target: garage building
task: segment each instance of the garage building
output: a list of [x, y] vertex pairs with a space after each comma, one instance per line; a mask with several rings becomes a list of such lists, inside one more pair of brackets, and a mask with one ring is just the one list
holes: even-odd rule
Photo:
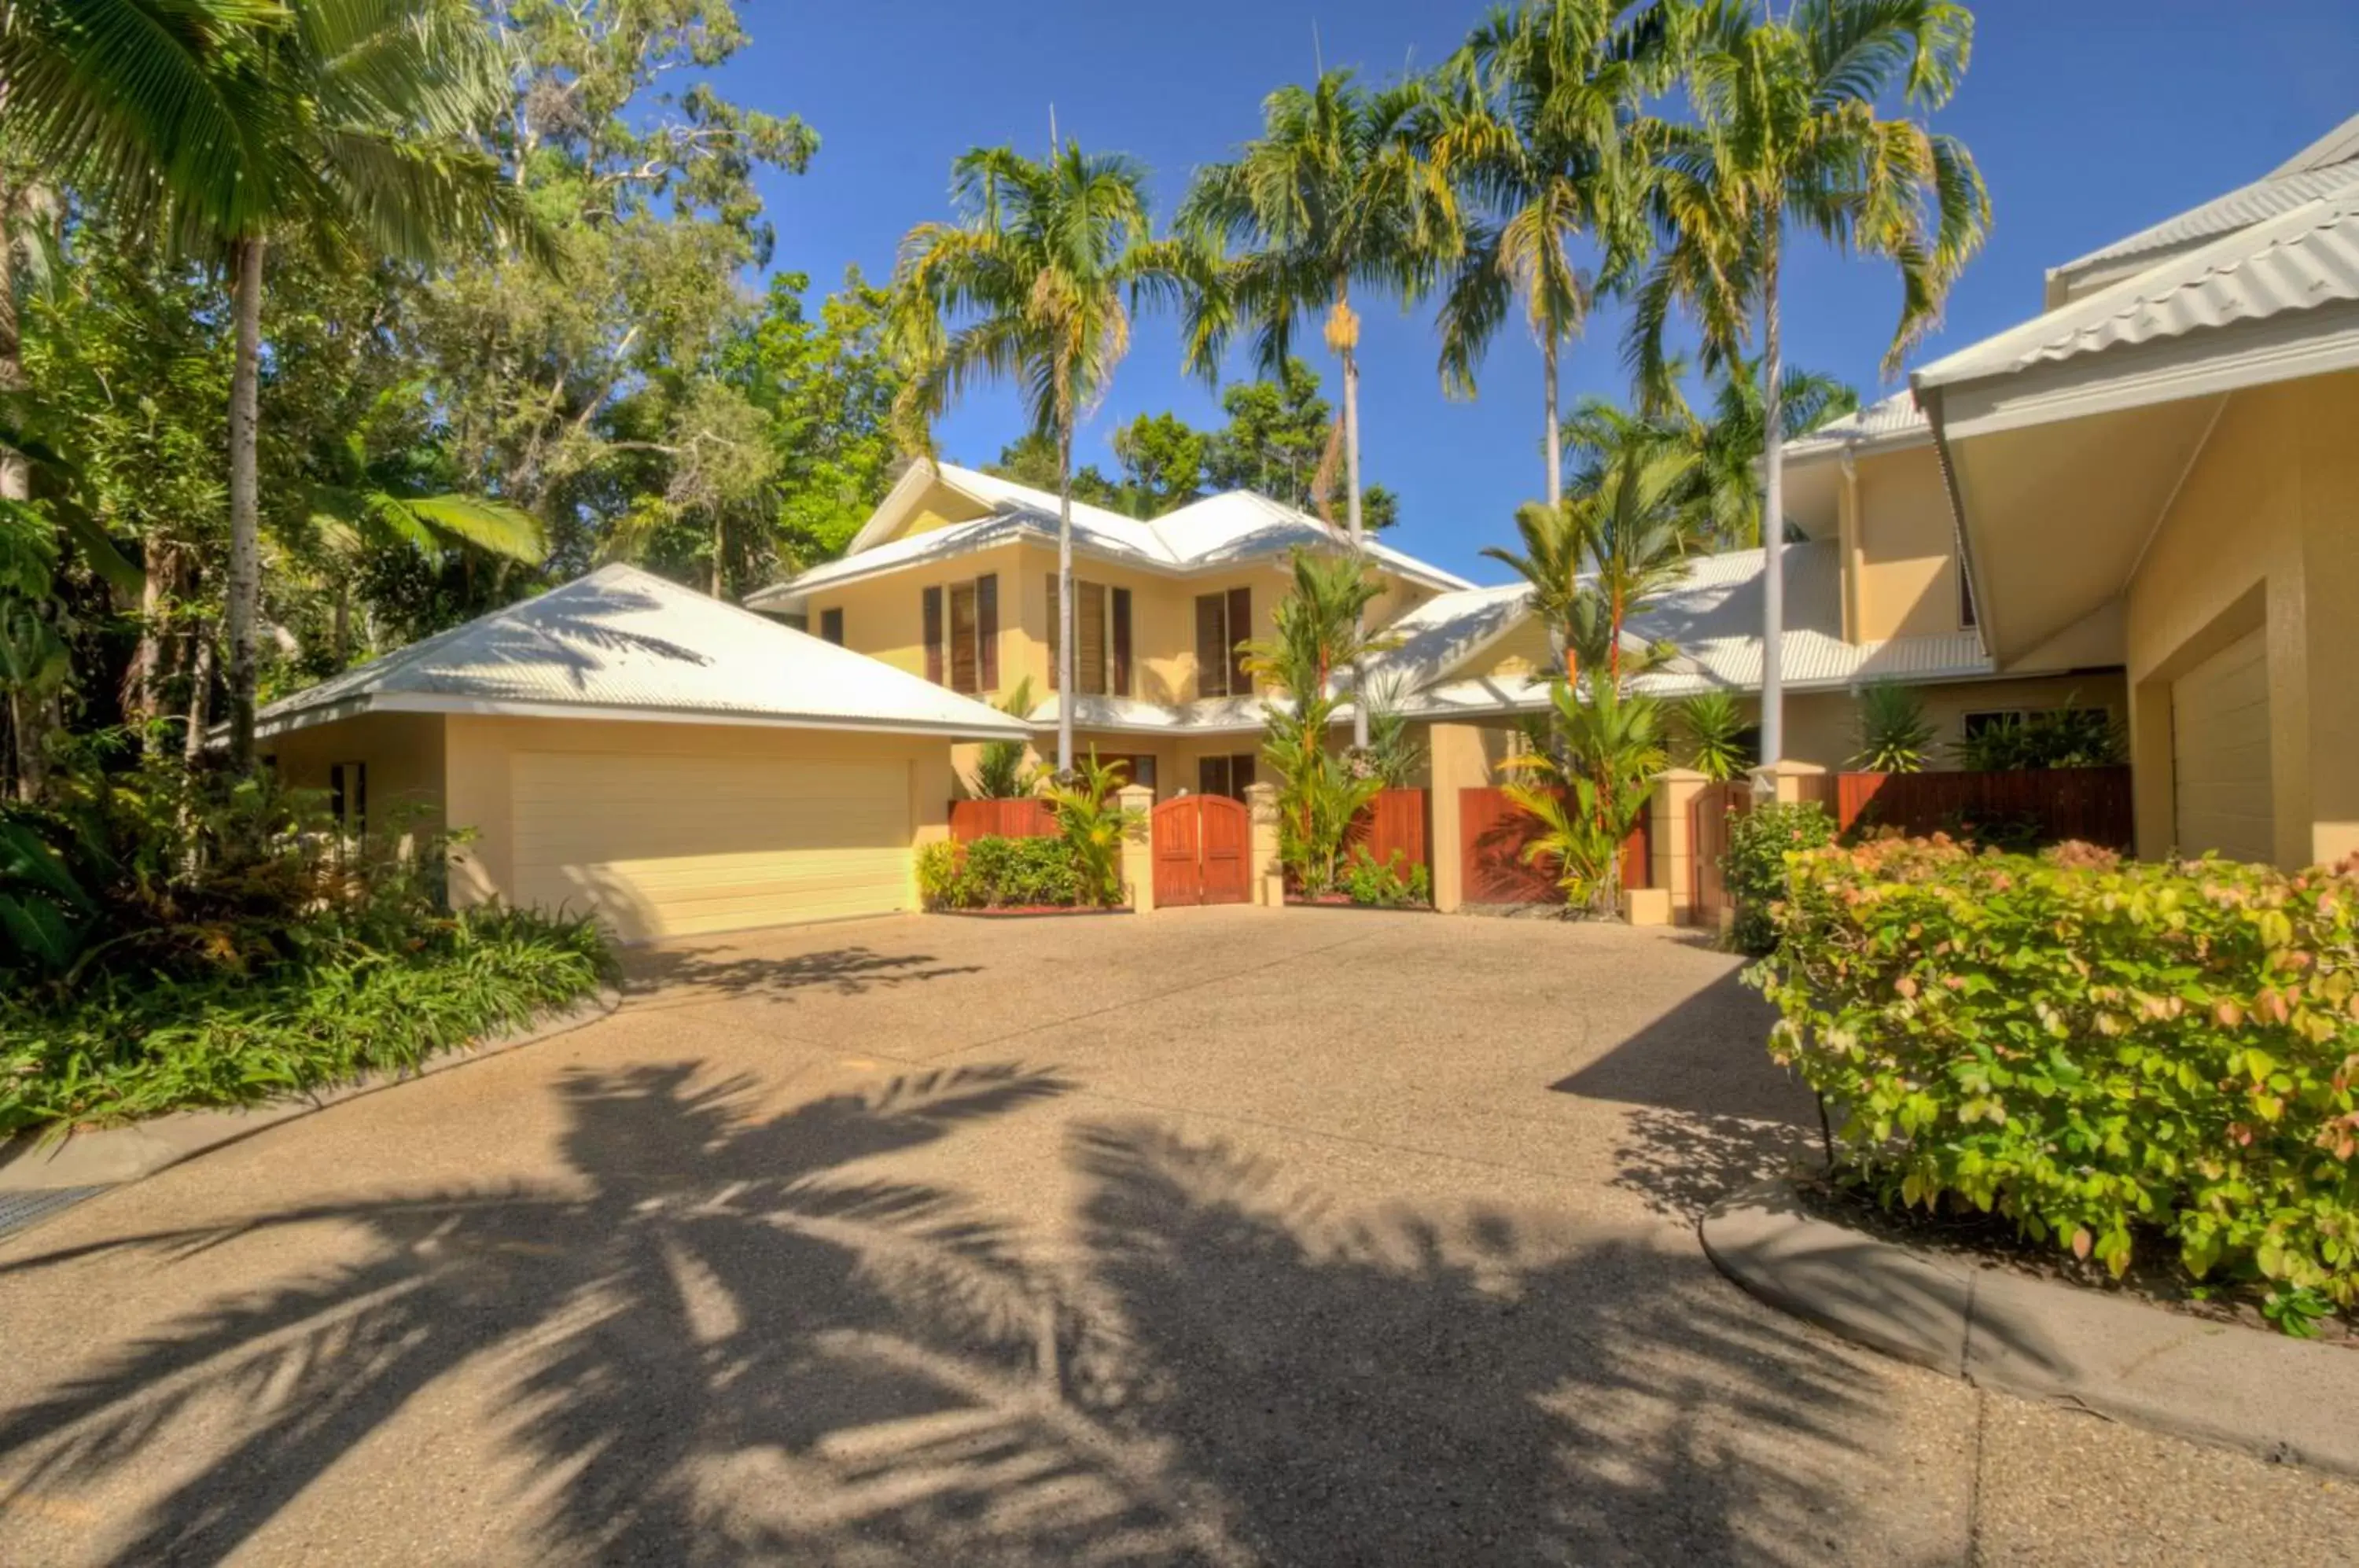
[[897, 911], [915, 908], [914, 848], [946, 833], [952, 742], [1025, 738], [1014, 719], [913, 676], [628, 566], [616, 565], [437, 636], [271, 705], [258, 718], [259, 746], [285, 783], [324, 790], [349, 831], [382, 834], [445, 827], [467, 832], [451, 855], [451, 901], [461, 906], [491, 900], [595, 914], [626, 942]]

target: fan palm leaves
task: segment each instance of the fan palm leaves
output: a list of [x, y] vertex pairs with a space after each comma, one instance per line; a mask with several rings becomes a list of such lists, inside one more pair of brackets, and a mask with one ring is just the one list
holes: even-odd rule
[[1938, 320], [1948, 289], [1987, 232], [1990, 206], [1981, 175], [1964, 145], [1906, 114], [1886, 117], [1881, 105], [1897, 96], [1917, 114], [1935, 112], [1953, 95], [1970, 60], [1973, 18], [1957, 0], [1799, 0], [1786, 16], [1765, 15], [1748, 0], [1671, 0], [1665, 12], [1698, 123], [1665, 128], [1648, 198], [1658, 254], [1637, 288], [1630, 352], [1643, 383], [1658, 393], [1668, 385], [1667, 324], [1682, 309], [1696, 321], [1709, 364], [1737, 360], [1759, 313], [1767, 557], [1765, 582], [1764, 755], [1774, 760], [1781, 749], [1782, 445], [1786, 432], [1779, 289], [1784, 240], [1789, 223], [1894, 265], [1902, 281], [1902, 310], [1886, 355], [1886, 372]]
[[912, 375], [896, 408], [907, 441], [922, 445], [925, 424], [973, 386], [989, 381], [1011, 382], [1024, 400], [1032, 427], [1057, 444], [1060, 483], [1060, 614], [1064, 618], [1059, 690], [1058, 770], [1071, 774], [1074, 765], [1071, 515], [1072, 451], [1078, 423], [1101, 402], [1131, 342], [1132, 312], [1141, 305], [1209, 299], [1207, 266], [1191, 246], [1153, 236], [1143, 167], [1125, 155], [1088, 153], [1068, 141], [1044, 160], [1028, 159], [1007, 147], [973, 148], [953, 163], [954, 221], [919, 224], [903, 239], [887, 327], [892, 348]]
[[[1246, 144], [1235, 159], [1201, 169], [1180, 210], [1180, 227], [1206, 248], [1227, 253], [1216, 281], [1191, 310], [1189, 346], [1199, 363], [1213, 362], [1234, 331], [1251, 325], [1256, 363], [1266, 375], [1280, 375], [1306, 317], [1318, 314], [1325, 343], [1340, 363], [1343, 385], [1343, 441], [1348, 536], [1355, 552], [1364, 547], [1359, 404], [1360, 321], [1353, 300], [1357, 289], [1388, 289], [1406, 302], [1423, 295], [1464, 247], [1456, 196], [1448, 179], [1427, 152], [1435, 102], [1425, 84], [1411, 82], [1368, 91], [1342, 70], [1321, 73], [1310, 86], [1284, 85], [1264, 101], [1264, 134]], [[1367, 744], [1366, 711], [1354, 706], [1355, 743]]]
[[[1637, 259], [1647, 239], [1641, 205], [1646, 167], [1638, 104], [1657, 65], [1658, 33], [1627, 25], [1628, 0], [1539, 0], [1513, 9], [1497, 9], [1477, 27], [1444, 73], [1431, 155], [1470, 207], [1465, 247], [1443, 293], [1440, 320], [1442, 376], [1450, 389], [1472, 397], [1478, 363], [1517, 299], [1542, 354], [1547, 500], [1554, 506], [1563, 494], [1559, 427], [1559, 363], [1564, 345], [1581, 332], [1598, 294], [1615, 286]], [[1584, 266], [1580, 248], [1585, 241], [1594, 262]]]

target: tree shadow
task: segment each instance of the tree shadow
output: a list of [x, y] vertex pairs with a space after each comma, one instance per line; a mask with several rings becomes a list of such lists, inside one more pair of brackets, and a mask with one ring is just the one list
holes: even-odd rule
[[1877, 1466], [1856, 1435], [1875, 1426], [1875, 1384], [1798, 1325], [1749, 1305], [1687, 1247], [1629, 1232], [1565, 1231], [1497, 1209], [1355, 1214], [1220, 1142], [1191, 1142], [1145, 1121], [1079, 1128], [1072, 1158], [1093, 1184], [1082, 1209], [1103, 1311], [1121, 1324], [1119, 1356], [1078, 1396], [1120, 1431], [1163, 1437], [1217, 1502], [1224, 1535], [1250, 1561], [1291, 1564], [1506, 1563], [1819, 1563], [1835, 1555], [1878, 1561], [1877, 1551], [1828, 1552], [1850, 1504], [1870, 1502]]
[[818, 990], [839, 996], [855, 996], [873, 990], [981, 972], [983, 964], [942, 964], [930, 953], [882, 952], [863, 944], [781, 956], [749, 955], [720, 944], [626, 950], [621, 959], [625, 994], [636, 997], [677, 994], [680, 1006], [709, 1001], [715, 996], [789, 1000], [799, 992]]
[[1810, 1161], [1818, 1141], [1815, 1101], [1796, 1078], [1770, 1060], [1766, 1044], [1775, 1011], [1731, 969], [1552, 1087], [1553, 1091], [1635, 1107], [1615, 1150], [1615, 1184], [1640, 1193], [1658, 1214], [1692, 1220], [1729, 1193]]
[[903, 1340], [970, 1371], [1027, 1388], [1055, 1305], [1051, 1285], [1020, 1259], [1008, 1235], [940, 1188], [858, 1177], [841, 1169], [1066, 1091], [1059, 1075], [997, 1066], [899, 1078], [873, 1094], [829, 1096], [768, 1120], [750, 1116], [751, 1080], [705, 1081], [687, 1063], [567, 1076], [565, 1154], [587, 1195], [533, 1189], [463, 1192], [286, 1211], [221, 1230], [168, 1233], [15, 1262], [0, 1272], [37, 1270], [95, 1250], [139, 1249], [168, 1262], [239, 1237], [326, 1221], [359, 1228], [366, 1256], [217, 1301], [0, 1421], [0, 1454], [16, 1455], [1, 1503], [97, 1484], [136, 1469], [167, 1429], [225, 1425], [234, 1435], [187, 1480], [154, 1499], [112, 1562], [223, 1560], [429, 1387], [484, 1355], [513, 1363], [511, 1440], [559, 1483], [538, 1505], [547, 1540], [625, 1559], [695, 1558], [715, 1455], [808, 1452], [829, 1429], [946, 1408], [951, 1401], [914, 1372], [824, 1352], [836, 1337]]
[[168, 1265], [233, 1239], [332, 1222], [365, 1245], [187, 1315], [0, 1419], [0, 1508], [158, 1477], [114, 1538], [76, 1552], [121, 1563], [223, 1561], [320, 1484], [371, 1485], [361, 1447], [393, 1421], [432, 1422], [445, 1380], [465, 1376], [530, 1483], [492, 1503], [541, 1557], [635, 1562], [1354, 1563], [1906, 1561], [1853, 1530], [1889, 1482], [1856, 1434], [1873, 1430], [1882, 1392], [1843, 1352], [1745, 1301], [1678, 1236], [1578, 1230], [1482, 1204], [1357, 1214], [1240, 1151], [1140, 1120], [1081, 1124], [1062, 1147], [1079, 1192], [1071, 1231], [1035, 1203], [1021, 1226], [997, 1221], [945, 1187], [881, 1176], [875, 1160], [931, 1145], [1071, 1088], [1056, 1073], [1006, 1066], [929, 1074], [760, 1116], [750, 1080], [712, 1081], [686, 1063], [571, 1074], [562, 1083], [568, 1182], [292, 1209], [226, 1228], [165, 1233], [8, 1263], [5, 1275], [128, 1248]]

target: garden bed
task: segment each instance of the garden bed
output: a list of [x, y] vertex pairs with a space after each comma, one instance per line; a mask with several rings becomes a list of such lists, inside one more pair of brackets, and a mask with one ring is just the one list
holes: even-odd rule
[[1133, 912], [1127, 906], [1016, 905], [1013, 906], [963, 908], [942, 907], [929, 910], [933, 914], [959, 918], [996, 919], [1027, 919], [1125, 915]]
[[1287, 907], [1297, 907], [1359, 910], [1376, 912], [1433, 912], [1434, 906], [1429, 901], [1405, 900], [1388, 904], [1366, 902], [1342, 894], [1309, 897], [1290, 892], [1284, 898]]
[[[2201, 1284], [2191, 1280], [2178, 1264], [2173, 1247], [2157, 1226], [2134, 1227], [2136, 1250], [2128, 1268], [2118, 1280], [2105, 1267], [2027, 1238], [2005, 1216], [1975, 1211], [1930, 1213], [1919, 1208], [1884, 1206], [1869, 1192], [1830, 1174], [1796, 1178], [1791, 1187], [1803, 1210], [1832, 1225], [1921, 1253], [1950, 1257], [1961, 1262], [2119, 1296], [2203, 1320], [2271, 1334], [2277, 1332], [2262, 1312], [2266, 1292], [2260, 1282], [2222, 1279]], [[2359, 1350], [2359, 1325], [2340, 1314], [2318, 1320], [2313, 1326], [2317, 1340]]]

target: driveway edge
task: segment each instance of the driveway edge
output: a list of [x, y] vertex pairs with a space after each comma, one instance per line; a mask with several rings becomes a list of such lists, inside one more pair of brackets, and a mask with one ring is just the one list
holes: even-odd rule
[[1705, 1253], [1723, 1274], [1758, 1299], [1854, 1343], [2016, 1397], [2082, 1408], [2101, 1416], [2250, 1454], [2272, 1463], [2294, 1462], [2347, 1477], [2359, 1477], [2359, 1351], [2206, 1321], [2131, 1298], [1986, 1267], [1885, 1241], [1811, 1215], [1781, 1180], [1734, 1193], [1705, 1215], [1699, 1228]]
[[334, 1105], [560, 1035], [612, 1016], [623, 1003], [623, 991], [610, 985], [592, 996], [515, 1031], [439, 1053], [411, 1070], [372, 1074], [292, 1099], [236, 1108], [179, 1112], [122, 1127], [77, 1131], [45, 1145], [36, 1134], [0, 1141], [0, 1192], [30, 1192], [107, 1186], [138, 1180], [198, 1155]]

